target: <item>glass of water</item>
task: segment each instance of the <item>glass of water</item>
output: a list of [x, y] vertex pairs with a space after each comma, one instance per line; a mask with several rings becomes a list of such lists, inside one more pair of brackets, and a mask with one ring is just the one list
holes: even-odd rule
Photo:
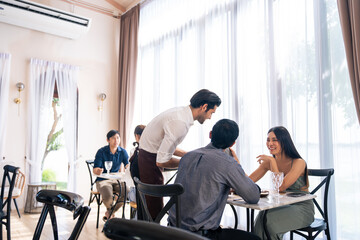
[[284, 173], [282, 172], [272, 172], [271, 175], [273, 185], [275, 189], [275, 196], [279, 197], [280, 196], [279, 192], [279, 188], [281, 185], [283, 181], [284, 177]]
[[113, 162], [111, 161], [105, 161], [105, 168], [107, 171], [106, 175], [109, 175], [110, 171], [112, 167]]

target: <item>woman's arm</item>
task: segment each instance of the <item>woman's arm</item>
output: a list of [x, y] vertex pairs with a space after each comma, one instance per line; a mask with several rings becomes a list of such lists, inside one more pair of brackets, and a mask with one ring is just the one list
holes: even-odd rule
[[255, 182], [256, 182], [262, 178], [266, 173], [266, 172], [270, 170], [273, 171], [278, 172], [278, 169], [276, 161], [274, 157], [266, 155], [261, 155], [257, 156], [258, 160], [256, 161], [258, 161], [260, 165], [249, 177], [251, 179]]
[[287, 188], [294, 184], [299, 177], [304, 173], [306, 166], [306, 162], [302, 159], [298, 158], [300, 159], [294, 159], [293, 162], [292, 166], [290, 170], [285, 176], [282, 184], [279, 189], [280, 192], [284, 192]]

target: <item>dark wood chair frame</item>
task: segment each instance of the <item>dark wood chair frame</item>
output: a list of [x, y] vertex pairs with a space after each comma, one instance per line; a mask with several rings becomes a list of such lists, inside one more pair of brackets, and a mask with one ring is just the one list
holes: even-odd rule
[[[324, 186], [323, 205], [323, 210], [317, 201], [313, 198], [313, 202], [323, 218], [324, 219], [315, 219], [313, 223], [310, 226], [303, 228], [291, 231], [290, 234], [290, 239], [293, 240], [293, 234], [295, 233], [309, 240], [313, 240], [324, 230], [328, 240], [330, 240], [330, 228], [328, 220], [328, 195], [331, 177], [334, 173], [334, 168], [328, 169], [308, 169], [308, 176], [324, 177], [320, 184], [313, 189], [310, 194], [314, 194], [320, 189]], [[307, 234], [306, 236], [305, 231]]]
[[[2, 240], [2, 233], [3, 225], [7, 226], [6, 227], [7, 235], [7, 239], [10, 240], [11, 238], [10, 215], [11, 217], [11, 203], [13, 190], [15, 185], [16, 177], [19, 167], [15, 167], [10, 165], [5, 165], [3, 169], [4, 169], [4, 171], [1, 188], [0, 201], [0, 208], [1, 232], [0, 239]], [[5, 188], [7, 184], [9, 189], [7, 193], [7, 196], [3, 196], [5, 195]]]
[[[142, 183], [137, 177], [134, 177], [135, 185], [137, 191], [141, 202], [137, 203], [138, 211], [142, 211], [143, 220], [153, 222], [160, 223], [161, 220], [171, 207], [175, 204], [176, 214], [176, 227], [180, 227], [181, 220], [180, 207], [181, 209], [180, 195], [185, 191], [182, 185], [178, 183], [165, 185], [159, 185]], [[171, 197], [167, 203], [160, 212], [154, 220], [151, 216], [147, 207], [145, 195], [156, 197]]]
[[56, 216], [55, 211], [55, 206], [63, 208], [73, 212], [73, 219], [79, 218], [78, 219], [68, 240], [76, 240], [78, 239], [84, 225], [91, 210], [90, 206], [83, 206], [84, 201], [80, 195], [70, 192], [55, 190], [40, 190], [35, 197], [38, 202], [45, 203], [40, 216], [33, 236], [33, 240], [37, 240], [40, 239], [41, 233], [45, 224], [46, 219], [49, 212], [53, 232], [54, 240], [59, 240]]
[[96, 228], [98, 228], [99, 222], [100, 207], [102, 203], [102, 201], [101, 196], [99, 192], [94, 190], [95, 180], [93, 177], [93, 173], [92, 171], [94, 164], [94, 160], [86, 160], [86, 163], [88, 168], [90, 179], [91, 186], [90, 191], [90, 196], [88, 204], [88, 206], [95, 200], [96, 200], [97, 206], [97, 219]]

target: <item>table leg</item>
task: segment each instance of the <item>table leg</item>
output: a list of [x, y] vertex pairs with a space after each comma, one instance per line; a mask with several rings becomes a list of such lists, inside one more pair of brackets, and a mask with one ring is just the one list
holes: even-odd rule
[[[121, 183], [118, 179], [117, 181], [119, 186], [119, 194], [117, 198], [115, 203], [114, 204], [111, 208], [111, 212], [110, 212], [109, 216], [112, 216], [112, 214], [114, 210], [116, 205], [120, 202], [122, 190]], [[125, 218], [125, 206], [127, 197], [126, 188], [126, 183], [124, 182], [123, 181], [124, 185], [124, 200], [123, 211], [122, 218]]]
[[232, 205], [229, 206], [232, 208], [234, 214], [235, 222], [234, 229], [237, 229], [238, 223], [238, 218], [236, 210], [234, 206]]
[[254, 209], [250, 209], [248, 208], [246, 209], [247, 217], [247, 231], [249, 232], [253, 232], [254, 228]]
[[248, 208], [246, 208], [247, 220], [247, 232], [250, 232], [250, 218], [249, 213], [250, 209]]
[[252, 209], [251, 210], [251, 221], [250, 219], [251, 223], [251, 232], [254, 232], [254, 211], [256, 210]]

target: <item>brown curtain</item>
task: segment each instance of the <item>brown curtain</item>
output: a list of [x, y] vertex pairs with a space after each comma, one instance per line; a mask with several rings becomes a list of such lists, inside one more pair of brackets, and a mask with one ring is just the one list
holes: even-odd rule
[[360, 0], [337, 0], [338, 7], [340, 18], [341, 25], [344, 41], [349, 72], [355, 104], [356, 109], [359, 122], [360, 124]]
[[136, 78], [137, 55], [139, 15], [139, 4], [125, 14], [121, 16], [120, 31], [119, 73], [119, 85], [120, 89], [119, 106], [119, 131], [121, 135], [121, 143], [122, 147], [126, 147], [128, 137], [131, 130], [130, 128], [132, 121], [134, 109]]

